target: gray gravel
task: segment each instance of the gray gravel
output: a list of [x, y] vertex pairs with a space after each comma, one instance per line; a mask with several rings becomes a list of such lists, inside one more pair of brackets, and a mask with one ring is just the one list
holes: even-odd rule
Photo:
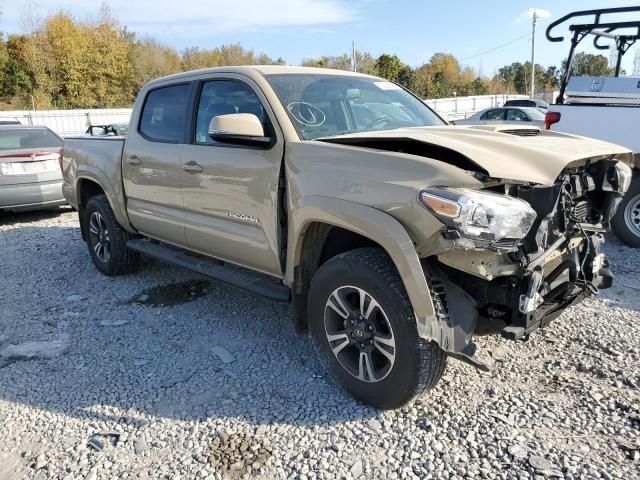
[[611, 240], [607, 247], [617, 278], [615, 286], [599, 298], [586, 300], [525, 342], [510, 342], [493, 337], [478, 337], [479, 351], [494, 369], [484, 374], [453, 360], [438, 387], [411, 407], [383, 413], [354, 402], [328, 380], [307, 338], [294, 335], [288, 307], [204, 280], [189, 273], [148, 259], [137, 274], [111, 279], [97, 273], [80, 238], [76, 213], [65, 210], [0, 216], [0, 352], [0, 456], [0, 479], [104, 479], [127, 478], [194, 479], [272, 479], [585, 478], [640, 478], [640, 253]]

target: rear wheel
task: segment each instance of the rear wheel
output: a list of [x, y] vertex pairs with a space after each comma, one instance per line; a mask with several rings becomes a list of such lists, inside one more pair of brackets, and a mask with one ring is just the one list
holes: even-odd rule
[[381, 409], [398, 408], [412, 401], [425, 391], [434, 386], [442, 376], [446, 365], [446, 355], [435, 342], [426, 341], [418, 336], [415, 317], [401, 279], [389, 257], [380, 249], [364, 248], [350, 251], [332, 258], [321, 267], [313, 278], [309, 293], [309, 315], [310, 326], [317, 348], [329, 371], [341, 386], [358, 400]]
[[103, 273], [110, 276], [114, 276], [130, 272], [136, 268], [139, 260], [139, 254], [130, 250], [126, 246], [126, 242], [134, 236], [125, 230], [117, 221], [105, 195], [98, 195], [89, 199], [85, 208], [83, 218], [87, 244], [94, 264]]
[[628, 191], [623, 198], [621, 203], [613, 219], [612, 224], [613, 229], [617, 235], [623, 242], [632, 247], [640, 248], [640, 175], [635, 175]]

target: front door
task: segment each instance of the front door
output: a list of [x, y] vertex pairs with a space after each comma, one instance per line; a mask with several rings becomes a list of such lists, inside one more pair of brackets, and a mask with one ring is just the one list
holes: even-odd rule
[[181, 156], [183, 152], [188, 102], [192, 84], [186, 83], [152, 89], [147, 93], [137, 125], [130, 130], [123, 155], [123, 176], [127, 202], [127, 210], [132, 226], [145, 235], [179, 245], [184, 245], [185, 240], [181, 183]]
[[[278, 198], [279, 177], [284, 145], [281, 132], [271, 121], [274, 117], [258, 87], [239, 76], [218, 76], [202, 82], [195, 100], [194, 129], [182, 153], [182, 187], [187, 247], [196, 251], [276, 276], [282, 275], [279, 257]], [[257, 116], [265, 129], [265, 135], [274, 138], [274, 142], [269, 148], [241, 146], [217, 142], [209, 137], [208, 130], [211, 119], [215, 116], [232, 113], [249, 113]]]

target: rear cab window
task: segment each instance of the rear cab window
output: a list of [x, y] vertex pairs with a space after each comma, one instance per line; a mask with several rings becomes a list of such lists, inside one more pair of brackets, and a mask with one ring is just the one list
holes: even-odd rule
[[178, 143], [183, 140], [186, 122], [188, 102], [191, 88], [191, 84], [179, 84], [154, 89], [147, 94], [140, 119], [139, 132], [147, 140], [166, 143]]

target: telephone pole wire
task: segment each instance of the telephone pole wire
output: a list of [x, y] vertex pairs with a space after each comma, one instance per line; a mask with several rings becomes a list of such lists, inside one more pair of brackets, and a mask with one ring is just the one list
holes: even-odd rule
[[537, 17], [537, 13], [534, 8], [532, 19], [532, 31], [531, 40], [532, 44], [531, 57], [531, 77], [530, 94], [530, 98], [533, 99], [535, 91], [535, 60], [534, 62], [535, 56], [535, 30]]

